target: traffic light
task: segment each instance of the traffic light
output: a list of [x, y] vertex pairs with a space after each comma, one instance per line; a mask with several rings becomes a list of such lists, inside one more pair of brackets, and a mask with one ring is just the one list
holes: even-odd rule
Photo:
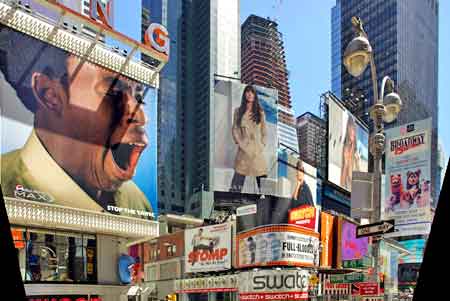
[[170, 294], [166, 296], [166, 301], [177, 301], [177, 295], [175, 294]]

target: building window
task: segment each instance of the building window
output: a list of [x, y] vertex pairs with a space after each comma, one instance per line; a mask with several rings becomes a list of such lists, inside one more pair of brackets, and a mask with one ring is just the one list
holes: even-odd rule
[[20, 267], [23, 280], [28, 283], [43, 282], [95, 283], [97, 280], [96, 240], [95, 236], [73, 233], [57, 232], [53, 231], [24, 229], [12, 228], [14, 243], [18, 254]]
[[167, 255], [168, 257], [172, 257], [176, 255], [176, 245], [170, 244], [167, 247]]

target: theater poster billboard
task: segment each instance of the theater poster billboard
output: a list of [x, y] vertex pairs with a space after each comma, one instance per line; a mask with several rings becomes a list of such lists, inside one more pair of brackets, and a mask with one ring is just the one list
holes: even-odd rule
[[1, 171], [1, 186], [5, 197], [40, 202], [93, 211], [150, 219], [155, 215], [157, 208], [157, 138], [157, 95], [155, 89], [130, 79], [117, 73], [83, 60], [72, 54], [0, 24], [0, 63], [1, 143], [0, 155]]
[[294, 225], [270, 225], [268, 226], [263, 226], [244, 232], [237, 234], [236, 257], [236, 264], [238, 268], [250, 267], [273, 266], [278, 266], [282, 265], [287, 266], [310, 267], [315, 267], [319, 265], [319, 233]]
[[353, 171], [368, 172], [368, 129], [336, 100], [329, 98], [328, 107], [329, 121], [328, 136], [328, 180], [345, 189], [351, 192], [352, 175]]
[[432, 123], [431, 118], [429, 118], [386, 130], [385, 169], [386, 175], [383, 204], [383, 215], [385, 219], [395, 219], [395, 224], [396, 232], [390, 234], [387, 236], [421, 235], [429, 233], [431, 225], [431, 212], [430, 207], [432, 203], [431, 194], [432, 185], [431, 180], [431, 135]]
[[214, 191], [275, 195], [277, 182], [277, 103], [278, 95], [276, 90], [228, 81], [215, 81], [215, 99], [214, 103], [215, 113], [214, 166]]
[[231, 268], [231, 224], [228, 223], [208, 226], [185, 230], [185, 272], [190, 273], [203, 272], [225, 270]]

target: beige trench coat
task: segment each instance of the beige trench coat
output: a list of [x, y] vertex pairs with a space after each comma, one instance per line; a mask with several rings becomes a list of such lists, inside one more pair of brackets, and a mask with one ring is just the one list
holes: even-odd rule
[[267, 175], [267, 164], [264, 155], [264, 149], [266, 145], [266, 123], [264, 111], [261, 111], [261, 120], [259, 124], [256, 124], [250, 117], [249, 113], [247, 111], [242, 118], [240, 128], [238, 124], [238, 114], [239, 108], [235, 109], [233, 119], [232, 134], [234, 142], [238, 145], [238, 149], [235, 160], [235, 171], [240, 174], [246, 176], [260, 176]]

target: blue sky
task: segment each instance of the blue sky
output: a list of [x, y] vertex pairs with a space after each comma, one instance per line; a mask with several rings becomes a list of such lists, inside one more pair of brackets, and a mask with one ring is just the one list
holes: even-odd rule
[[[318, 1], [302, 0], [241, 0], [241, 24], [251, 14], [278, 19], [279, 29], [282, 33], [286, 52], [287, 67], [290, 74], [290, 87], [293, 106], [296, 116], [308, 111], [319, 114], [319, 97], [321, 93], [331, 89], [331, 8], [335, 5], [335, 0], [322, 0]], [[443, 12], [450, 12], [450, 0], [440, 1], [439, 44], [439, 133], [448, 157], [450, 153], [450, 119], [445, 113], [450, 113], [450, 93], [449, 89], [450, 75], [450, 60], [449, 56], [450, 50], [450, 18], [445, 18]], [[275, 6], [281, 2], [281, 6]]]

